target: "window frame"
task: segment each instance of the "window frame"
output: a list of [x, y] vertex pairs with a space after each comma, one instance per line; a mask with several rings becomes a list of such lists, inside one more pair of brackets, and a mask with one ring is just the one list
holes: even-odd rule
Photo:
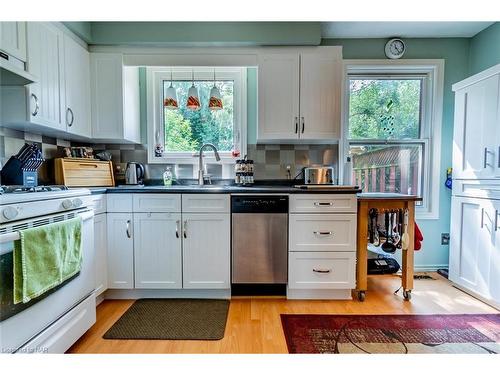
[[[416, 216], [421, 219], [439, 219], [440, 174], [442, 113], [443, 97], [444, 59], [431, 60], [344, 60], [344, 83], [342, 132], [344, 141], [340, 151], [341, 160], [347, 160], [350, 144], [422, 144], [424, 148], [422, 165], [423, 169], [422, 173], [423, 183], [421, 187], [423, 191], [423, 204], [416, 207]], [[419, 77], [423, 79], [421, 95], [421, 105], [420, 138], [396, 139], [349, 139], [349, 112], [350, 90], [349, 79], [352, 77], [359, 78], [363, 77], [391, 79]], [[342, 173], [345, 177], [343, 183], [352, 183], [352, 173], [345, 173], [345, 168], [351, 170], [352, 164], [345, 165], [341, 163]]]
[[[234, 80], [233, 93], [233, 114], [234, 118], [233, 139], [238, 144], [241, 155], [245, 155], [247, 151], [247, 85], [246, 68], [242, 67], [176, 67], [146, 67], [147, 87], [147, 103], [148, 163], [157, 164], [188, 164], [197, 165], [199, 152], [164, 152], [163, 156], [157, 158], [154, 152], [155, 138], [164, 139], [164, 134], [163, 81], [170, 81], [170, 75], [172, 71], [172, 80], [191, 81], [194, 68], [194, 81], [213, 81], [215, 68], [216, 80]], [[229, 151], [219, 152], [222, 164], [234, 164], [234, 158]], [[218, 163], [212, 153], [205, 153], [204, 157], [205, 163]]]

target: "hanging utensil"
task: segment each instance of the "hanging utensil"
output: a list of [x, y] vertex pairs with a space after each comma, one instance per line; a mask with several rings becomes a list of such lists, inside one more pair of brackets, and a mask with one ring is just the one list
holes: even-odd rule
[[379, 214], [377, 209], [373, 209], [375, 210], [374, 225], [374, 245], [376, 246], [380, 246], [380, 240], [378, 224], [378, 220]]
[[375, 233], [376, 229], [374, 224], [375, 222], [375, 218], [377, 214], [376, 211], [377, 210], [373, 208], [369, 210], [369, 239], [370, 243], [374, 244]]
[[391, 236], [393, 244], [397, 246], [399, 244], [401, 237], [398, 228], [398, 212], [397, 210], [393, 210], [395, 211], [391, 214], [393, 215], [392, 228], [393, 235]]
[[392, 242], [392, 213], [386, 210], [385, 217], [386, 241], [382, 246], [382, 250], [388, 253], [393, 253], [397, 250], [395, 246]]
[[407, 250], [409, 246], [409, 242], [410, 240], [408, 232], [408, 212], [407, 208], [404, 212], [403, 227], [402, 244], [402, 248], [403, 250]]

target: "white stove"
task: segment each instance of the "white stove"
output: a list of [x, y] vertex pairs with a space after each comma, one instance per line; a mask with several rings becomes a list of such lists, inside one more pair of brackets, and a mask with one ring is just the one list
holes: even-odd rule
[[21, 186], [0, 186], [0, 223], [3, 223], [31, 218], [38, 216], [53, 214], [59, 212], [68, 211], [92, 206], [92, 202], [90, 196], [91, 192], [87, 189], [68, 189], [66, 186], [57, 185], [53, 186], [42, 186], [30, 188], [26, 188]]

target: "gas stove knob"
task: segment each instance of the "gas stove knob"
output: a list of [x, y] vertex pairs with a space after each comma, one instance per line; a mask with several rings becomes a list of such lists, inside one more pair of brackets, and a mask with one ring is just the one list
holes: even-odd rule
[[82, 206], [83, 202], [80, 198], [74, 198], [72, 202], [74, 207], [76, 208]]
[[10, 220], [14, 219], [18, 214], [18, 210], [14, 207], [10, 207], [10, 206], [3, 209], [2, 213], [5, 219]]
[[73, 202], [69, 199], [65, 199], [62, 203], [63, 208], [65, 209], [69, 209], [73, 207]]

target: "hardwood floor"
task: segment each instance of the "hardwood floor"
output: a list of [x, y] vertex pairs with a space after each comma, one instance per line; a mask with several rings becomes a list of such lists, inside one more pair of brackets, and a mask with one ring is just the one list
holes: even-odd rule
[[69, 353], [288, 353], [281, 326], [280, 313], [295, 314], [449, 314], [472, 313], [498, 313], [498, 311], [451, 286], [447, 280], [434, 273], [430, 273], [436, 280], [416, 280], [411, 302], [404, 302], [400, 293], [396, 295], [392, 294], [402, 282], [399, 276], [378, 276], [369, 278], [367, 296], [365, 302], [351, 301], [309, 301], [287, 300], [283, 298], [235, 298], [231, 300], [225, 337], [218, 341], [198, 341], [188, 340], [184, 341], [164, 340], [105, 340], [101, 337], [129, 307], [134, 302], [130, 300], [106, 300], [97, 307], [97, 323], [77, 342], [70, 348]]

